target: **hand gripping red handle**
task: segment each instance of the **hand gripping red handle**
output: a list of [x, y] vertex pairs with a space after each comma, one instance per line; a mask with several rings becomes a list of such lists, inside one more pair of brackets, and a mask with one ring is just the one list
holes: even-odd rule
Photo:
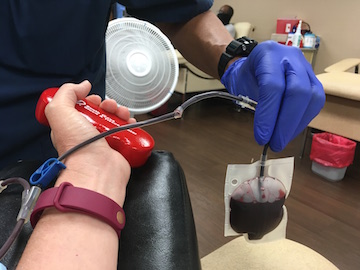
[[[130, 130], [130, 129], [115, 133], [106, 137], [106, 139], [109, 145], [124, 156], [133, 168], [142, 166], [147, 160], [150, 155], [155, 143], [151, 135], [139, 128], [135, 128]], [[106, 112], [92, 103], [85, 100], [79, 100], [76, 105], [75, 108], [85, 116], [97, 129], [101, 133], [110, 129], [127, 124], [127, 122], [110, 113]], [[37, 120], [44, 125], [49, 125], [44, 112], [46, 105], [50, 102], [59, 88], [49, 88], [42, 93], [37, 104], [35, 114]]]

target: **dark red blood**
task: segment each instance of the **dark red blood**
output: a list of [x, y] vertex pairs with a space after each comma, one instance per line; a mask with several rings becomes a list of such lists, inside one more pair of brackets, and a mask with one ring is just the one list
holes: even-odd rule
[[260, 239], [266, 234], [275, 229], [282, 220], [283, 212], [283, 207], [285, 200], [285, 194], [283, 193], [281, 198], [271, 203], [267, 202], [250, 202], [248, 203], [239, 201], [231, 198], [230, 203], [230, 222], [232, 229], [238, 233], [247, 233], [250, 240]]

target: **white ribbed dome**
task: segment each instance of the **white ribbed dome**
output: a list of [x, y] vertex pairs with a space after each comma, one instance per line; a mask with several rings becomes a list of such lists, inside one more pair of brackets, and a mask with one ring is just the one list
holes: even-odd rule
[[159, 107], [169, 99], [173, 92], [177, 82], [178, 76], [178, 63], [175, 51], [169, 39], [155, 26], [147, 22], [132, 18], [119, 18], [109, 22], [106, 34], [106, 54], [107, 59], [106, 82], [106, 93], [107, 97], [114, 99], [121, 105], [128, 107], [133, 114], [145, 113], [153, 110]]

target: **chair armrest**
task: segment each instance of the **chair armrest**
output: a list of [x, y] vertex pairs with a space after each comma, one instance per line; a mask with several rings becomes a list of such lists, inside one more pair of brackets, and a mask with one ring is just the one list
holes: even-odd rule
[[344, 72], [359, 65], [360, 63], [360, 58], [346, 58], [348, 59], [344, 59], [336, 63], [325, 68], [325, 72]]
[[145, 165], [132, 171], [131, 178], [128, 185], [124, 208], [126, 215], [126, 225], [122, 233], [120, 241], [119, 268], [127, 270], [137, 269], [160, 270], [183, 269], [201, 269], [197, 238], [190, 199], [183, 170], [170, 152], [162, 151], [154, 151]]
[[177, 49], [175, 49], [175, 51], [178, 61], [179, 65], [182, 64], [186, 63], [187, 61]]
[[348, 72], [332, 72], [330, 73], [323, 73], [317, 75], [318, 80], [323, 84], [324, 90], [326, 94], [357, 101], [360, 101], [360, 75]]
[[252, 32], [256, 29], [254, 27], [251, 23], [247, 22], [236, 22], [238, 23], [234, 23], [235, 33], [236, 31], [235, 39], [236, 39], [240, 38], [244, 36], [251, 37]]

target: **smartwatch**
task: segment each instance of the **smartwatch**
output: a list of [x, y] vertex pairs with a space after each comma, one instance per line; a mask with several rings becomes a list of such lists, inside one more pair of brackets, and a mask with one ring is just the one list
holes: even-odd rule
[[243, 57], [247, 57], [250, 53], [255, 47], [258, 43], [257, 41], [248, 38], [244, 36], [238, 39], [231, 41], [231, 43], [226, 47], [226, 51], [222, 53], [218, 65], [218, 73], [220, 78], [222, 77], [225, 71], [225, 69], [230, 60], [234, 59], [233, 58], [238, 56]]

